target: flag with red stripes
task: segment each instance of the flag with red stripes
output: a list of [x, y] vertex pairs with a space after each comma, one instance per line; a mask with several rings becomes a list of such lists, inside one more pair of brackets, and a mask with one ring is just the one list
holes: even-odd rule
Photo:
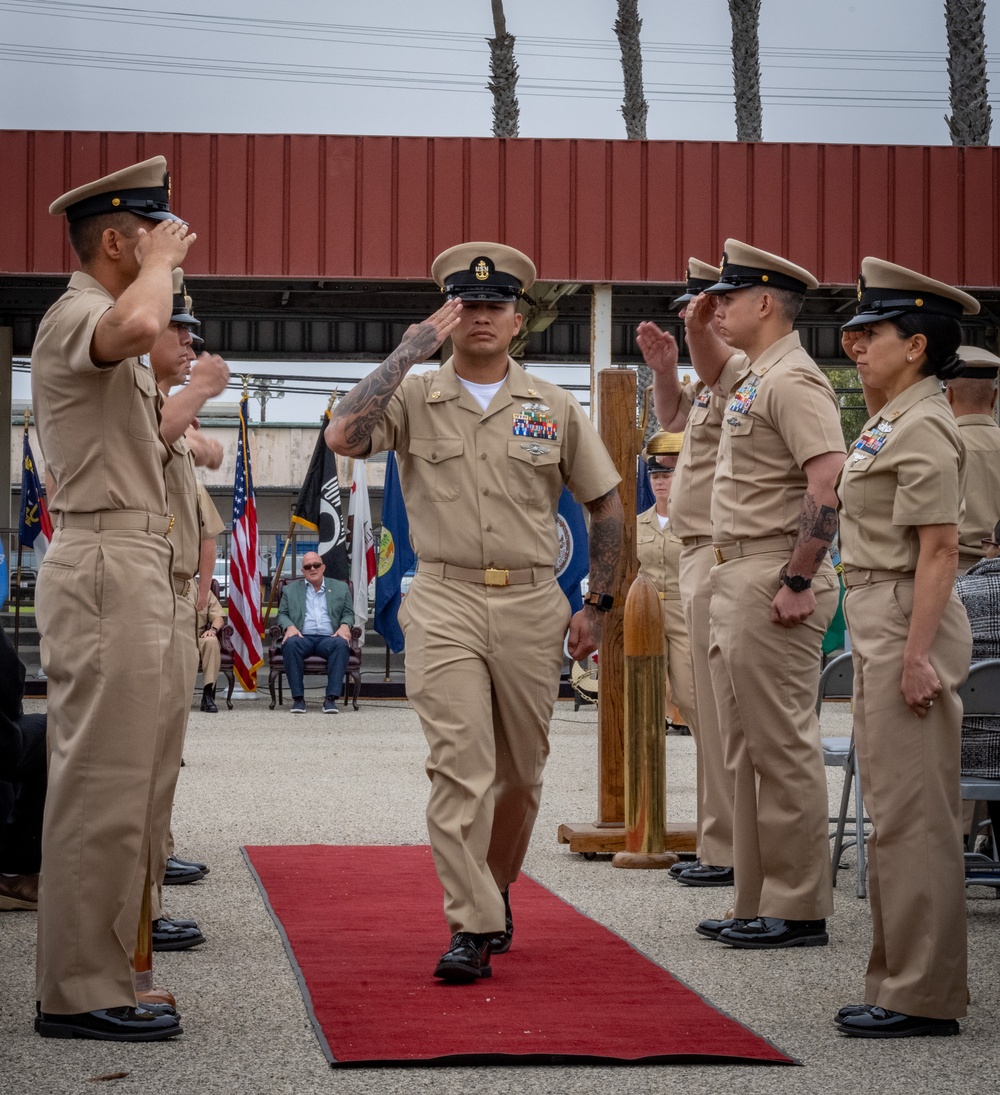
[[257, 688], [256, 671], [263, 665], [262, 626], [260, 599], [260, 563], [258, 543], [258, 528], [247, 427], [248, 400], [245, 396], [240, 402], [240, 426], [234, 487], [228, 610], [229, 623], [233, 626], [234, 673], [244, 691], [255, 692]]

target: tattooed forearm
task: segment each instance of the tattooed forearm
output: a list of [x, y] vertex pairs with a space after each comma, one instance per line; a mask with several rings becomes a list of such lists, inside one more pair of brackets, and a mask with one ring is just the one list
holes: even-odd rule
[[807, 492], [804, 496], [799, 527], [799, 540], [815, 539], [824, 541], [828, 544], [832, 541], [838, 530], [837, 508], [819, 504], [812, 494]]
[[616, 489], [588, 505], [591, 516], [589, 543], [590, 574], [588, 587], [595, 592], [607, 592], [613, 588], [621, 557], [624, 522], [624, 511]]
[[364, 455], [368, 452], [372, 432], [383, 417], [389, 401], [412, 366], [428, 357], [436, 348], [441, 340], [438, 331], [431, 322], [425, 321], [408, 331], [400, 344], [376, 370], [360, 381], [333, 409], [326, 433], [328, 445], [346, 455]]

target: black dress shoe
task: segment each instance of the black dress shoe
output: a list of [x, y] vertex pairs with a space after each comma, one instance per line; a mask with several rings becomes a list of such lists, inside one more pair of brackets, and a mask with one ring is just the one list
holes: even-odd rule
[[217, 713], [218, 709], [215, 700], [215, 688], [211, 685], [204, 686], [200, 708], [202, 712]]
[[183, 1032], [176, 1016], [164, 1014], [157, 1015], [145, 1009], [124, 1006], [75, 1014], [63, 1014], [39, 1013], [35, 1019], [35, 1029], [42, 1037], [61, 1038], [85, 1038], [120, 1041], [152, 1041], [168, 1039]]
[[161, 918], [152, 922], [152, 951], [167, 951], [188, 949], [199, 945], [205, 942], [205, 937], [197, 927], [180, 927], [173, 921]]
[[468, 983], [479, 978], [490, 977], [492, 972], [489, 962], [491, 951], [490, 943], [492, 935], [458, 932], [453, 935], [448, 949], [440, 958], [434, 971], [434, 976], [451, 982]]
[[137, 1006], [139, 1010], [147, 1011], [155, 1016], [164, 1015], [173, 1016], [179, 1019], [180, 1015], [174, 1006], [166, 1003], [143, 1003]]
[[668, 876], [675, 878], [684, 871], [694, 868], [700, 865], [700, 860], [687, 854], [682, 853], [679, 861], [671, 866], [668, 870]]
[[954, 1036], [960, 1033], [959, 1022], [954, 1019], [939, 1019], [907, 1015], [874, 1006], [861, 1013], [847, 1016], [837, 1022], [839, 1031], [848, 1036], [872, 1038], [888, 1038], [922, 1036]]
[[749, 920], [730, 917], [723, 919], [707, 919], [700, 921], [695, 930], [699, 934], [711, 939], [718, 939], [723, 931], [733, 927], [737, 927], [749, 924]]
[[834, 1022], [838, 1023], [845, 1018], [865, 1013], [871, 1010], [873, 1005], [862, 1004], [858, 1005], [848, 1005], [840, 1008], [836, 1014]]
[[508, 887], [503, 892], [503, 896], [505, 911], [505, 931], [492, 937], [490, 941], [491, 953], [493, 955], [506, 953], [511, 948], [513, 931], [513, 924]]
[[709, 887], [734, 885], [734, 871], [732, 867], [717, 866], [700, 863], [699, 865], [690, 867], [675, 876], [678, 882], [685, 885]]
[[193, 928], [198, 928], [199, 926], [196, 920], [190, 919], [184, 919], [172, 917], [163, 917], [162, 919], [176, 927]]
[[209, 873], [209, 869], [206, 865], [180, 859], [176, 857], [170, 857], [167, 861], [163, 881], [163, 885], [178, 885], [191, 883], [201, 880]]
[[729, 928], [720, 933], [719, 940], [731, 946], [749, 949], [775, 949], [796, 946], [823, 946], [829, 943], [825, 919], [811, 920], [796, 920], [767, 917], [759, 917], [746, 924]]

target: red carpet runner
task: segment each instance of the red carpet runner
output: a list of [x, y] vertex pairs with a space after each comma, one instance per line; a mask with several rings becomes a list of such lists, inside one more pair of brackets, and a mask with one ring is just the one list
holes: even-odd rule
[[428, 847], [253, 846], [244, 850], [283, 938], [325, 1053], [333, 1066], [498, 1063], [623, 1063], [642, 1062], [795, 1063], [772, 1045], [724, 1015], [621, 939], [523, 874], [512, 890], [516, 934], [511, 952], [492, 959], [493, 977], [468, 985], [448, 985], [432, 977], [434, 963], [447, 944], [441, 893]]

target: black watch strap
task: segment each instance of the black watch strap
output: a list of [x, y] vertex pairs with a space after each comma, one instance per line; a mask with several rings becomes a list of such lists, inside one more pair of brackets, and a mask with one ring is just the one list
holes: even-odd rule
[[782, 582], [794, 592], [799, 593], [811, 587], [813, 579], [798, 575], [789, 575], [784, 572], [781, 576]]
[[589, 592], [584, 598], [584, 605], [592, 606], [601, 612], [607, 612], [611, 610], [614, 604], [614, 598], [611, 594], [605, 593]]

